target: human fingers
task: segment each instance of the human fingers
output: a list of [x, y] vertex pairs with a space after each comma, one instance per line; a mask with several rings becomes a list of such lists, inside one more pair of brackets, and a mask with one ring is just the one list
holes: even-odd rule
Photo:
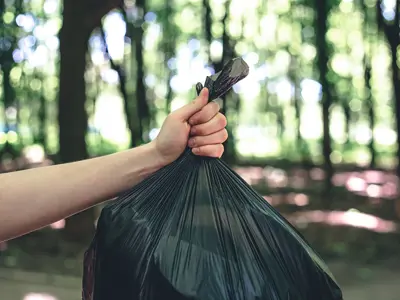
[[186, 121], [199, 111], [204, 107], [205, 107], [208, 101], [209, 93], [208, 89], [204, 88], [196, 99], [190, 103], [173, 112], [174, 113], [170, 114], [181, 120]]
[[227, 124], [227, 120], [225, 116], [220, 113], [215, 116], [209, 121], [205, 123], [192, 126], [191, 131], [191, 135], [196, 136], [200, 135], [203, 136], [209, 135], [213, 133], [217, 132], [225, 128]]
[[215, 145], [207, 145], [193, 148], [192, 151], [195, 155], [204, 156], [210, 157], [219, 158], [221, 157], [224, 151], [224, 148], [222, 144], [219, 144]]
[[199, 111], [192, 116], [190, 117], [189, 122], [190, 125], [196, 125], [208, 122], [209, 121], [216, 115], [217, 115], [220, 109], [220, 108], [219, 104], [213, 101], [209, 103], [205, 106]]
[[209, 135], [203, 136], [199, 136], [191, 137], [188, 142], [188, 146], [192, 148], [199, 147], [207, 145], [213, 145], [220, 144], [224, 143], [227, 139], [228, 137], [228, 133], [226, 129], [223, 129], [219, 131]]

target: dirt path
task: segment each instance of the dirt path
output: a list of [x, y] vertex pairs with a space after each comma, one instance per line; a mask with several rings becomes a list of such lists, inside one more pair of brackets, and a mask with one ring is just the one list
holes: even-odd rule
[[[58, 276], [40, 273], [27, 272], [15, 270], [0, 269], [0, 299], [9, 300], [68, 300], [81, 299], [80, 291], [81, 281], [79, 277]], [[340, 283], [344, 292], [345, 300], [398, 300], [400, 292], [400, 269], [394, 266], [391, 270], [388, 266], [371, 268], [350, 266], [344, 263], [331, 264], [331, 269]], [[37, 297], [38, 294], [47, 294], [47, 297]], [[27, 297], [30, 293], [32, 297]]]

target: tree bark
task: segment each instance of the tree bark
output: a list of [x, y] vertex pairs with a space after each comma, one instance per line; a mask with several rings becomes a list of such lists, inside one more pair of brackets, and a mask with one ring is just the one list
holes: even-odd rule
[[377, 14], [378, 26], [384, 33], [389, 44], [390, 49], [391, 53], [391, 59], [392, 83], [394, 94], [394, 103], [396, 124], [397, 140], [397, 154], [396, 156], [398, 161], [396, 171], [397, 175], [400, 176], [400, 109], [400, 71], [397, 64], [397, 50], [400, 44], [400, 31], [399, 24], [400, 16], [399, 12], [400, 8], [400, 1], [398, 0], [396, 2], [395, 15], [393, 22], [389, 23], [384, 20], [383, 15], [382, 7], [380, 1], [377, 2]]
[[[86, 110], [86, 84], [85, 80], [86, 60], [86, 56], [88, 48], [88, 40], [93, 30], [101, 25], [102, 18], [111, 10], [117, 8], [122, 9], [123, 0], [67, 0], [63, 2], [63, 22], [62, 27], [59, 33], [60, 47], [60, 68], [59, 91], [58, 113], [59, 131], [59, 153], [58, 161], [62, 163], [74, 162], [88, 158], [88, 154], [86, 146], [86, 137], [88, 126], [88, 118]], [[68, 239], [79, 242], [90, 239], [94, 231], [94, 210], [90, 209], [70, 217], [66, 222], [65, 235]]]
[[[10, 120], [5, 113], [8, 107], [17, 107], [17, 100], [15, 96], [15, 92], [11, 84], [11, 70], [15, 64], [12, 54], [17, 45], [16, 37], [10, 34], [11, 24], [5, 24], [1, 12], [5, 12], [5, 3], [0, 3], [0, 35], [2, 38], [4, 44], [10, 43], [9, 47], [4, 47], [0, 51], [0, 72], [2, 72], [3, 98], [5, 128], [6, 132], [13, 130], [17, 131], [18, 121], [18, 116], [16, 120]], [[7, 139], [6, 142], [0, 151], [0, 164], [3, 158], [9, 158], [14, 159], [18, 157], [19, 153], [15, 148]], [[21, 4], [17, 2], [16, 9], [17, 14], [21, 11]]]
[[[222, 38], [222, 56], [220, 60], [216, 62], [211, 60], [211, 54], [209, 50], [209, 59], [209, 60], [213, 67], [215, 72], [219, 72], [227, 62], [235, 56], [234, 46], [232, 44], [232, 40], [228, 34], [227, 27], [228, 26], [227, 22], [230, 16], [230, 7], [231, 1], [227, 0], [225, 3], [225, 12], [223, 17], [221, 21], [223, 27]], [[203, 0], [204, 18], [204, 31], [206, 39], [209, 45], [209, 49], [213, 39], [212, 32], [212, 12], [209, 0]], [[236, 156], [235, 145], [231, 142], [233, 133], [231, 126], [228, 123], [227, 129], [228, 133], [231, 138], [224, 143], [225, 151], [222, 157], [223, 160], [229, 163], [236, 161]], [[221, 111], [222, 114], [226, 115], [228, 109], [227, 106], [227, 95], [223, 95], [221, 98], [222, 102]]]
[[[144, 31], [143, 29], [144, 17], [147, 11], [146, 8], [146, 0], [136, 0], [137, 9], [141, 12], [135, 26], [135, 56], [137, 65], [136, 72], [136, 89], [137, 105], [139, 121], [139, 126], [141, 135], [140, 143], [149, 141], [148, 137], [150, 120], [150, 111], [147, 99], [146, 93], [146, 89], [144, 83], [145, 72], [144, 69], [143, 41]], [[145, 133], [147, 138], [143, 137]]]
[[[86, 136], [88, 125], [86, 107], [85, 109], [86, 97], [85, 80], [84, 76], [86, 67], [86, 56], [89, 38], [91, 31], [85, 24], [86, 16], [83, 1], [73, 0], [64, 1], [63, 24], [59, 34], [60, 44], [60, 70], [59, 93], [58, 112], [59, 134], [59, 159], [61, 163], [67, 163], [82, 160], [88, 158], [88, 154], [86, 146]], [[94, 231], [94, 219], [93, 210], [88, 210], [68, 218], [66, 224], [65, 233], [67, 238], [76, 241], [80, 241], [85, 239], [92, 235]]]
[[327, 78], [328, 72], [328, 65], [329, 61], [328, 56], [328, 45], [326, 35], [328, 26], [327, 23], [329, 11], [329, 7], [327, 1], [315, 0], [316, 18], [315, 22], [316, 34], [317, 62], [319, 73], [319, 79], [322, 86], [322, 107], [323, 129], [323, 136], [322, 147], [324, 159], [324, 166], [326, 174], [325, 183], [325, 190], [326, 194], [325, 197], [329, 197], [332, 186], [333, 166], [330, 157], [332, 150], [330, 131], [330, 108], [333, 102], [331, 91], [331, 86]]
[[167, 62], [175, 56], [176, 38], [178, 30], [176, 25], [170, 21], [175, 14], [175, 8], [170, 4], [170, 0], [166, 0], [164, 9], [165, 15], [163, 18], [164, 22], [163, 27], [164, 27], [163, 34], [163, 46], [165, 58], [167, 73], [167, 92], [165, 106], [165, 111], [167, 115], [171, 112], [171, 105], [173, 98], [173, 91], [170, 83], [173, 76], [175, 72], [168, 67]]

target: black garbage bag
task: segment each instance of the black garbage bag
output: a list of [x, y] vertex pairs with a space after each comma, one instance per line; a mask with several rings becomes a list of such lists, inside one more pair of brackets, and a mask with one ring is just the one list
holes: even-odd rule
[[[267, 202], [227, 165], [221, 159], [194, 156], [188, 148], [178, 160], [160, 170], [105, 207], [100, 216], [95, 237], [84, 258], [83, 300], [268, 300], [342, 300], [342, 292], [323, 262], [296, 230]], [[248, 65], [240, 58], [232, 61], [219, 73], [207, 78], [205, 85], [210, 91], [210, 99], [218, 98], [248, 74]], [[196, 87], [198, 92], [203, 88], [199, 83]]]

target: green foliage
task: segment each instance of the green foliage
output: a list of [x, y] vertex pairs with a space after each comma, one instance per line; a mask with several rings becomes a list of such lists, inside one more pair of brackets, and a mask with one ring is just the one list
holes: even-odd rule
[[[285, 158], [296, 161], [308, 158], [316, 163], [321, 161], [322, 120], [318, 78], [320, 70], [316, 64], [317, 49], [314, 23], [317, 13], [314, 0], [226, 1], [210, 0], [211, 16], [211, 41], [206, 40], [203, 0], [148, 0], [146, 5], [147, 12], [143, 26], [144, 80], [151, 121], [143, 134], [154, 136], [168, 112], [190, 101], [194, 94], [193, 86], [198, 81], [202, 81], [209, 72], [210, 61], [217, 62], [222, 58], [223, 19], [227, 6], [229, 11], [226, 27], [230, 47], [238, 55], [242, 55], [251, 67], [251, 73], [244, 83], [235, 88], [235, 97], [227, 97], [228, 117], [234, 143], [230, 143], [243, 158]], [[326, 36], [329, 57], [327, 79], [332, 86], [333, 104], [330, 111], [333, 163], [349, 163], [361, 160], [366, 165], [371, 154], [368, 146], [372, 137], [379, 164], [394, 162], [396, 137], [390, 64], [390, 48], [377, 33], [378, 23], [374, 12], [377, 2], [372, 0], [358, 1], [331, 0], [326, 2], [328, 28]], [[61, 25], [61, 2], [57, 0], [23, 2], [22, 7], [8, 4], [0, 14], [5, 25], [2, 32], [16, 41], [14, 45], [10, 82], [16, 100], [5, 105], [17, 107], [17, 142], [23, 146], [36, 142], [43, 143], [49, 153], [57, 151], [58, 42], [57, 35]], [[88, 150], [91, 155], [99, 155], [127, 148], [130, 142], [124, 103], [116, 74], [110, 67], [99, 32], [95, 30], [90, 39], [85, 78], [87, 83], [87, 109], [89, 116]], [[134, 43], [128, 40], [137, 38], [125, 30], [123, 15], [118, 11], [112, 11], [104, 18], [103, 22], [111, 57], [122, 67], [126, 78], [126, 89], [131, 101], [135, 101], [137, 73]], [[135, 7], [127, 2], [126, 21], [133, 22]], [[0, 129], [5, 126], [6, 106], [0, 107]], [[12, 135], [0, 132], [0, 143], [13, 142]], [[365, 80], [366, 60], [370, 64], [371, 76], [367, 86]], [[374, 123], [371, 129], [369, 106], [373, 109]], [[2, 89], [0, 95], [3, 104], [6, 100]], [[4, 86], [4, 73], [0, 73], [0, 81]], [[137, 126], [136, 120], [144, 116], [131, 117]], [[131, 102], [131, 109], [137, 109]]]

